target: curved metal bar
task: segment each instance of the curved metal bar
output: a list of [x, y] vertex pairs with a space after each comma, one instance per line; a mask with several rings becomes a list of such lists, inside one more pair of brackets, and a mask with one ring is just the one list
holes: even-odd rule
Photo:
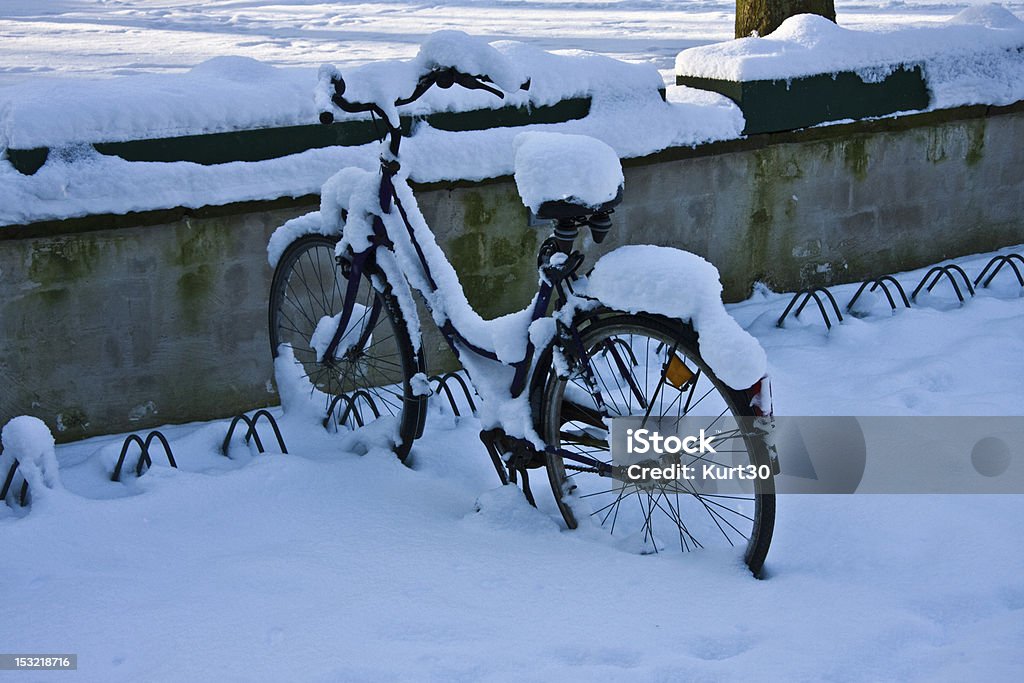
[[159, 440], [164, 450], [168, 462], [171, 467], [177, 469], [177, 465], [168, 442], [164, 435], [160, 432], [155, 430], [150, 432], [144, 443], [147, 453], [154, 439]]
[[368, 406], [373, 414], [375, 419], [379, 418], [381, 415], [372, 395], [365, 389], [360, 389], [353, 393], [351, 399], [354, 404], [357, 399], [362, 398], [364, 405]]
[[[857, 290], [854, 295], [849, 301], [846, 306], [846, 311], [850, 312], [853, 306], [867, 287], [873, 283], [870, 281], [864, 281]], [[879, 280], [875, 280], [871, 290], [872, 292], [878, 284]]]
[[927, 272], [915, 288], [911, 296], [911, 300], [916, 301], [916, 298], [920, 291], [924, 286], [926, 281], [930, 278], [933, 273], [939, 272], [943, 269], [939, 266], [935, 266], [930, 269]]
[[963, 269], [958, 264], [951, 264], [945, 268], [948, 270], [953, 270], [959, 274], [963, 280], [971, 297], [976, 294], [969, 278]]
[[825, 323], [828, 330], [830, 330], [832, 326], [831, 322], [828, 316], [823, 303], [817, 294], [817, 291], [813, 291], [809, 294], [808, 298], [813, 297], [818, 306], [820, 312], [823, 318]]
[[916, 301], [916, 297], [929, 278], [934, 277], [927, 286], [927, 291], [931, 292], [938, 283], [944, 274], [951, 285], [961, 304], [965, 302], [963, 293], [956, 279], [953, 274], [954, 272], [960, 275], [967, 287], [968, 293], [973, 297], [975, 293], [970, 281], [964, 270], [955, 264], [951, 264], [947, 266], [934, 266], [928, 271], [919, 283], [912, 294], [911, 299]]
[[353, 415], [357, 426], [360, 427], [366, 426], [359, 411], [354, 398], [346, 396], [346, 408], [338, 422], [340, 424], [345, 424], [347, 421], [350, 414]]
[[829, 300], [836, 315], [838, 319], [838, 322], [843, 322], [843, 317], [836, 301], [834, 297], [830, 291], [826, 288], [816, 288], [812, 291], [817, 292], [819, 291], [824, 293]]
[[896, 308], [895, 302], [887, 286], [881, 279], [875, 281], [871, 288], [872, 293], [876, 288], [880, 287], [885, 295], [888, 302], [891, 308], [891, 310], [895, 310]]
[[224, 456], [228, 457], [228, 449], [235, 430], [239, 422], [244, 422], [247, 427], [247, 433], [244, 441], [248, 443], [250, 436], [253, 436], [259, 453], [264, 453], [263, 444], [254, 428], [253, 422], [248, 416], [243, 413], [235, 417], [232, 421], [226, 436], [222, 445], [221, 451]]
[[327, 429], [329, 424], [330, 424], [331, 418], [338, 403], [343, 400], [350, 400], [346, 394], [342, 393], [334, 396], [328, 406], [323, 423], [324, 428]]
[[454, 379], [459, 385], [466, 399], [471, 412], [476, 413], [477, 411], [477, 407], [472, 397], [473, 393], [469, 386], [462, 376], [454, 372], [448, 372], [443, 377], [444, 380]]
[[1008, 264], [1012, 270], [1020, 286], [1024, 288], [1024, 277], [1014, 261], [1019, 259], [1024, 266], [1024, 257], [1016, 253], [1012, 253], [1008, 255], [999, 255], [990, 260], [975, 280], [974, 283], [976, 287], [992, 266], [997, 266], [985, 281], [983, 286], [987, 288], [1004, 265]]
[[1003, 255], [998, 255], [990, 260], [984, 267], [980, 273], [974, 281], [976, 287], [982, 279], [994, 264], [998, 264], [995, 270], [983, 286], [987, 287], [995, 275], [1002, 266], [1005, 259]]
[[810, 300], [811, 296], [810, 290], [802, 290], [802, 292], [805, 296], [801, 304], [799, 305], [794, 313], [794, 318], [799, 318], [799, 317], [807, 304]]
[[29, 485], [27, 480], [23, 479], [23, 481], [19, 497], [20, 501], [20, 505], [23, 507], [27, 507], [29, 502]]
[[941, 268], [936, 274], [931, 284], [927, 287], [927, 291], [931, 292], [933, 288], [937, 285], [940, 280], [942, 275], [945, 275], [951, 284], [960, 302], [963, 303], [965, 300], [958, 284], [949, 269], [945, 268]]
[[437, 389], [443, 389], [455, 416], [458, 417], [462, 417], [453, 394], [447, 384], [446, 380], [438, 376], [435, 376], [429, 379], [432, 382], [436, 382], [435, 393]]
[[891, 275], [883, 275], [875, 281], [883, 283], [883, 288], [886, 281], [891, 282], [896, 288], [901, 298], [903, 303], [906, 308], [911, 308], [911, 305], [908, 299], [902, 284]]
[[282, 434], [274, 417], [265, 409], [261, 409], [253, 413], [250, 431], [255, 439], [259, 438], [256, 430], [256, 426], [260, 418], [264, 418], [266, 422], [270, 425], [283, 455], [288, 453]]
[[[141, 438], [136, 434], [130, 434], [125, 440], [119, 457], [114, 470], [111, 480], [115, 482], [120, 482], [121, 473], [128, 450], [132, 443], [137, 443], [140, 449], [140, 457], [136, 469], [137, 476], [141, 476], [142, 466], [142, 462], [149, 459], [148, 452], [148, 448]], [[151, 467], [151, 460], [149, 464]]]
[[[813, 298], [826, 325], [827, 329], [831, 331], [832, 323], [825, 306], [817, 292], [823, 292], [828, 299], [839, 323], [843, 321], [843, 317], [835, 298], [828, 289], [821, 287], [814, 287], [796, 293], [777, 322], [777, 327], [783, 327], [785, 319], [796, 304], [801, 295], [805, 297], [792, 316], [798, 318], [808, 303]], [[848, 306], [852, 304], [861, 293], [863, 285]]]
[[8, 471], [7, 475], [2, 486], [0, 489], [0, 501], [5, 501], [9, 490], [14, 478], [20, 463], [16, 458], [12, 458], [12, 464]]
[[797, 292], [793, 297], [780, 317], [777, 322], [777, 327], [782, 328], [784, 327], [784, 321], [791, 311], [796, 303], [798, 299], [803, 292]]

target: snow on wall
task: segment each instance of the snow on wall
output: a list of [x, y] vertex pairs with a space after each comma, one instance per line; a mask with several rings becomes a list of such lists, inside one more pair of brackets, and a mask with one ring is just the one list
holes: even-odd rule
[[[261, 162], [234, 162], [209, 167], [186, 162], [164, 163], [131, 162], [97, 153], [86, 143], [213, 132], [229, 129], [314, 123], [318, 110], [314, 103], [315, 71], [275, 69], [246, 58], [220, 58], [204, 63], [185, 76], [140, 76], [91, 82], [47, 81], [0, 89], [0, 144], [17, 148], [52, 147], [48, 162], [32, 176], [21, 175], [8, 163], [0, 160], [0, 226], [97, 214], [225, 204], [233, 202], [313, 194], [339, 167], [375, 168], [379, 146], [330, 147]], [[524, 44], [505, 41], [490, 44], [515, 67], [510, 83], [522, 72], [532, 77], [530, 92], [515, 91], [502, 100], [482, 91], [435, 89], [402, 112], [416, 114], [518, 105], [540, 106], [587, 95], [593, 100], [588, 117], [559, 124], [544, 124], [454, 133], [434, 129], [423, 122], [403, 145], [402, 162], [414, 181], [479, 180], [513, 173], [513, 138], [522, 131], [539, 130], [591, 135], [610, 145], [620, 157], [637, 157], [667, 148], [738, 137], [744, 122], [737, 107], [724, 98], [687, 90], [663, 102], [658, 92], [663, 80], [653, 67], [622, 62], [585, 52], [549, 53]], [[380, 70], [401, 69], [401, 63], [374, 63], [345, 73], [354, 88]]]
[[1024, 21], [997, 4], [967, 7], [943, 25], [928, 27], [895, 27], [870, 31], [846, 29], [817, 15], [804, 14], [789, 18], [775, 32], [763, 37], [752, 37], [684, 50], [676, 58], [676, 74], [730, 80], [761, 80], [788, 79], [816, 74], [855, 70], [867, 81], [881, 80], [899, 66], [923, 64], [927, 82], [933, 96], [932, 107], [941, 108], [972, 104], [1009, 104], [1024, 98]]

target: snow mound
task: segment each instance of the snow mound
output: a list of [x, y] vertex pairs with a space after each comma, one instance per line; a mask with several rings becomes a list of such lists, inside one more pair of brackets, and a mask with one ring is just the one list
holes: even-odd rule
[[0, 459], [0, 477], [5, 477], [14, 460], [19, 461], [18, 471], [28, 483], [30, 492], [33, 498], [39, 498], [45, 490], [60, 488], [60, 481], [53, 437], [46, 424], [37, 418], [29, 416], [20, 416], [12, 419], [3, 427], [0, 437], [4, 449]]
[[[315, 97], [318, 107], [325, 111], [332, 111], [331, 97], [334, 92], [333, 80], [343, 79], [345, 84], [344, 99], [353, 102], [375, 104], [383, 110], [392, 125], [399, 125], [399, 115], [394, 103], [411, 95], [416, 88], [419, 78], [434, 69], [451, 67], [466, 74], [487, 77], [506, 93], [516, 93], [529, 78], [527, 69], [485, 41], [456, 30], [443, 30], [431, 34], [424, 40], [416, 57], [408, 61], [382, 61], [366, 65], [345, 75], [332, 65], [323, 65], [319, 72], [319, 81]], [[452, 90], [458, 93], [454, 97], [465, 99], [465, 89], [457, 87]], [[487, 96], [496, 103], [502, 101], [492, 95]]]
[[559, 527], [553, 519], [530, 504], [521, 490], [516, 485], [510, 484], [481, 493], [475, 502], [473, 514], [467, 516], [467, 522], [484, 525], [492, 529], [507, 531], [516, 531], [532, 534], [545, 531], [557, 531]]
[[463, 73], [488, 76], [500, 89], [511, 92], [520, 88], [529, 77], [524, 70], [484, 40], [472, 37], [462, 31], [452, 30], [444, 30], [430, 34], [422, 44], [415, 61], [428, 70], [437, 67], [453, 67]]
[[716, 267], [699, 256], [678, 249], [646, 245], [622, 246], [601, 258], [588, 278], [587, 293], [612, 308], [634, 313], [647, 312], [689, 322], [699, 334], [699, 353], [718, 377], [732, 388], [742, 390], [752, 386], [766, 374], [767, 361], [765, 353], [756, 339], [743, 329], [727, 312], [721, 300], [722, 287]]
[[989, 3], [981, 5], [969, 6], [948, 20], [948, 24], [972, 25], [983, 26], [987, 28], [1016, 29], [1021, 27], [1022, 21], [1014, 14], [998, 3]]
[[780, 25], [769, 37], [774, 41], [785, 41], [799, 45], [806, 48], [815, 48], [821, 45], [826, 46], [835, 41], [843, 41], [850, 32], [832, 21], [816, 14], [800, 14], [789, 18]]
[[683, 50], [676, 57], [676, 74], [728, 80], [785, 80], [812, 75], [854, 71], [868, 82], [877, 82], [902, 66], [922, 66], [932, 98], [933, 109], [973, 104], [1009, 104], [1024, 98], [1024, 22], [1002, 6], [991, 4], [967, 8], [942, 25], [856, 30], [846, 29], [820, 16], [807, 14], [791, 17], [766, 37], [751, 37]]
[[[30, 177], [0, 159], [0, 226], [94, 214], [119, 213], [177, 207], [195, 208], [243, 201], [312, 195], [340, 168], [355, 166], [374, 171], [378, 168], [379, 144], [320, 148], [266, 161], [215, 164], [130, 162], [93, 151], [88, 143], [160, 138], [268, 127], [314, 124], [318, 112], [330, 107], [323, 79], [339, 71], [328, 66], [317, 89], [315, 70], [275, 68], [242, 58], [216, 58], [180, 75], [119, 77], [102, 81], [43, 79], [0, 89], [0, 148], [51, 148], [46, 164]], [[469, 68], [471, 54], [484, 67], [487, 55], [500, 54], [509, 72], [493, 77], [512, 83], [520, 72], [531, 77], [530, 91], [509, 92], [503, 100], [481, 90], [433, 89], [401, 112], [410, 116], [504, 107], [539, 108], [578, 98], [591, 99], [589, 115], [562, 123], [457, 132], [434, 129], [424, 121], [403, 145], [401, 160], [415, 182], [430, 183], [449, 180], [473, 181], [513, 174], [513, 139], [524, 130], [552, 130], [595, 137], [610, 145], [620, 158], [644, 156], [672, 146], [688, 146], [740, 136], [744, 123], [739, 109], [724, 97], [711, 98], [691, 89], [675, 89], [668, 103], [658, 93], [665, 86], [658, 71], [650, 64], [632, 64], [581, 51], [556, 54], [514, 41], [498, 41], [460, 56], [443, 54], [441, 43], [423, 53], [448, 62], [457, 57]], [[415, 83], [413, 61], [372, 63], [345, 72], [346, 95], [359, 99], [409, 95]], [[336, 222], [326, 214], [319, 229], [312, 217], [289, 226], [295, 235], [327, 230]], [[287, 245], [283, 232], [267, 255], [273, 264]], [[644, 119], [644, 136], [635, 134], [637, 117]], [[395, 84], [404, 82], [411, 90], [389, 91]], [[358, 116], [334, 112], [339, 120]]]
[[567, 200], [590, 207], [597, 207], [615, 197], [624, 181], [621, 165], [615, 151], [605, 143], [589, 136], [539, 132], [520, 133], [514, 140], [514, 178], [523, 203], [536, 213], [543, 202], [555, 200]]

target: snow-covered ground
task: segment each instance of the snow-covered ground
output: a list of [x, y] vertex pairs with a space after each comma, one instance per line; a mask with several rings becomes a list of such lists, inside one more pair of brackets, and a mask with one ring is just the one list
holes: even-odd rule
[[[1024, 496], [782, 496], [765, 582], [752, 579], [739, 561], [714, 554], [632, 556], [597, 536], [563, 530], [542, 476], [534, 480], [541, 509], [531, 509], [513, 489], [499, 489], [471, 417], [457, 420], [437, 409], [408, 469], [382, 451], [359, 456], [340, 450], [338, 437], [282, 420], [291, 455], [251, 456], [237, 443], [229, 460], [217, 453], [227, 422], [168, 427], [179, 470], [157, 465], [139, 480], [108, 481], [123, 436], [98, 438], [57, 448], [63, 488], [37, 490], [31, 512], [22, 518], [0, 504], [0, 651], [78, 653], [78, 673], [37, 676], [95, 681], [582, 680], [1018, 680], [1024, 668], [1024, 550], [1019, 542]], [[347, 4], [297, 0], [1, 0], [0, 5], [0, 87], [56, 76], [95, 77], [183, 72], [208, 58], [238, 54], [278, 66], [313, 67], [328, 61], [345, 68], [383, 58], [412, 57], [426, 33], [455, 27], [493, 39], [514, 38], [548, 50], [577, 48], [655, 65], [667, 79], [680, 49], [732, 37], [732, 2], [489, 0], [437, 4], [394, 1]], [[783, 330], [774, 326], [789, 296], [762, 292], [729, 310], [767, 349], [779, 414], [1024, 415], [1024, 300], [1007, 272], [992, 288], [959, 308], [941, 286], [925, 305], [890, 315], [885, 304], [826, 333], [812, 310]], [[971, 3], [838, 1], [839, 19], [845, 27], [938, 23]], [[987, 257], [958, 260], [973, 276]], [[852, 296], [853, 285], [832, 288], [841, 304]], [[241, 175], [247, 186], [265, 181], [248, 170]], [[1008, 2], [1007, 8], [1024, 17], [1024, 2]], [[905, 285], [915, 285], [919, 272], [900, 276]]]
[[[411, 470], [383, 451], [357, 456], [338, 449], [338, 436], [281, 421], [291, 455], [251, 456], [239, 442], [228, 460], [216, 452], [227, 422], [167, 427], [180, 470], [158, 464], [140, 479], [118, 484], [108, 480], [122, 437], [103, 437], [57, 448], [65, 490], [45, 491], [23, 519], [0, 507], [1, 642], [6, 651], [77, 652], [81, 680], [125, 681], [572, 680], [730, 680], [757, 676], [767, 680], [1018, 680], [1024, 664], [1024, 552], [1019, 541], [1024, 496], [912, 495], [782, 496], [765, 582], [752, 579], [738, 560], [710, 554], [640, 556], [623, 552], [600, 536], [564, 530], [541, 477], [535, 483], [541, 509], [531, 509], [513, 488], [500, 489], [470, 417], [457, 420], [434, 405], [426, 436], [414, 446]], [[1020, 415], [1024, 412], [1024, 298], [1008, 272], [961, 308], [941, 285], [915, 309], [891, 314], [883, 299], [863, 318], [850, 317], [828, 334], [812, 310], [782, 330], [774, 325], [790, 296], [763, 291], [729, 309], [765, 346], [773, 375], [776, 406], [781, 414]], [[989, 256], [957, 260], [973, 276]], [[842, 304], [853, 295], [854, 285], [831, 288]], [[924, 273], [898, 275], [911, 288]]]
[[[733, 38], [734, 2], [719, 0], [460, 0], [438, 3], [394, 0], [341, 3], [322, 0], [164, 0], [4, 0], [0, 7], [0, 85], [46, 75], [111, 76], [183, 70], [219, 55], [243, 55], [277, 66], [315, 66], [328, 61], [344, 68], [385, 58], [412, 58], [424, 36], [436, 30], [453, 28], [494, 39], [516, 39], [547, 49], [585, 49], [631, 61], [651, 62], [670, 78], [674, 58], [681, 49]], [[838, 0], [836, 4], [839, 23], [849, 28], [910, 23], [939, 23], [969, 5], [984, 4], [986, 0], [947, 2], [931, 0]], [[1021, 16], [1024, 2], [1009, 0], [1004, 6]]]

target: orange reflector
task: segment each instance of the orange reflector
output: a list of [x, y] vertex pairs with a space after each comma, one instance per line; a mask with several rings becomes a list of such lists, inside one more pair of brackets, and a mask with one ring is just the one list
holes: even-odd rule
[[681, 389], [691, 381], [695, 374], [686, 366], [687, 365], [674, 354], [673, 354], [668, 363], [665, 374], [667, 381], [678, 389]]

